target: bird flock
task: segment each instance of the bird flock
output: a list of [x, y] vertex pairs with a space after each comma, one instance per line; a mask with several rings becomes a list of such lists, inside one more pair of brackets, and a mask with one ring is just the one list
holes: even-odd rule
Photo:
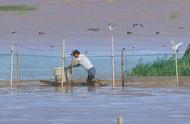
[[[132, 28], [133, 29], [137, 29], [144, 28], [144, 25], [140, 23], [141, 24], [138, 23], [136, 23], [131, 26]], [[103, 29], [95, 27], [90, 27], [92, 28], [88, 28], [87, 31], [98, 32], [100, 32], [102, 29], [103, 31]], [[126, 30], [125, 33], [125, 35], [129, 36], [129, 37], [133, 35], [134, 34], [134, 30]], [[114, 24], [108, 23], [109, 29], [110, 31], [114, 29], [113, 28], [114, 26], [118, 26], [118, 24]], [[181, 30], [183, 30], [186, 29], [182, 26], [180, 26], [176, 29]], [[159, 31], [155, 31], [155, 35], [160, 35], [161, 33]]]
[[[131, 26], [131, 27], [133, 30], [127, 30], [124, 32], [126, 36], [127, 35], [129, 37], [133, 35], [134, 34], [134, 29], [139, 29], [144, 28], [144, 25], [140, 23], [136, 23], [132, 25]], [[173, 40], [171, 42], [173, 51], [174, 50], [178, 50], [179, 46], [181, 46], [183, 43], [176, 44]], [[89, 28], [87, 29], [88, 31], [99, 32], [100, 30], [104, 30], [100, 28], [91, 27], [93, 28]], [[118, 24], [116, 24], [108, 23], [109, 29], [111, 32], [113, 30], [115, 26], [118, 26]], [[180, 25], [177, 29], [181, 31], [185, 29], [185, 27], [181, 26]], [[161, 32], [157, 31], [156, 30], [155, 35], [160, 35], [160, 33]], [[133, 49], [136, 47], [132, 46], [128, 46], [129, 49]], [[161, 45], [162, 48], [163, 46], [163, 48], [167, 46], [165, 45]]]

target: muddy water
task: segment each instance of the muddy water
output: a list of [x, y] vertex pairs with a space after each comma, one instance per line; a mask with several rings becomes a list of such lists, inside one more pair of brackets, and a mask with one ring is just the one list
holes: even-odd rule
[[175, 89], [161, 88], [163, 89], [143, 88], [145, 89], [129, 88], [117, 88], [113, 89], [110, 87], [98, 88], [82, 87], [70, 88], [66, 88], [62, 90], [52, 87], [42, 86], [44, 87], [21, 87], [18, 89], [12, 91], [12, 95], [9, 94], [9, 90], [6, 88], [0, 88], [0, 124], [116, 124], [117, 120], [117, 116], [121, 115], [123, 118], [124, 124], [190, 124], [190, 90], [185, 88]]

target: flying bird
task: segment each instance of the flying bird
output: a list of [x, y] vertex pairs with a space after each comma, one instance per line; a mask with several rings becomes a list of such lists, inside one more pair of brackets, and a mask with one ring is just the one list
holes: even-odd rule
[[56, 47], [54, 45], [50, 45], [51, 48]]
[[133, 26], [133, 28], [138, 27], [138, 24], [133, 24], [132, 28]]
[[138, 24], [141, 25], [139, 26], [143, 28], [145, 26], [142, 24]]
[[134, 49], [136, 47], [132, 46], [128, 46], [129, 49]]
[[179, 30], [184, 30], [185, 28], [181, 26], [182, 27], [178, 27]]
[[144, 28], [143, 27], [145, 26], [142, 24], [133, 24], [132, 26], [133, 28], [138, 27]]
[[161, 33], [159, 32], [154, 33], [157, 35], [158, 35]]
[[102, 29], [99, 28], [90, 28], [86, 30], [90, 31], [98, 32]]
[[13, 34], [14, 34], [17, 32], [15, 31], [10, 32]]
[[38, 32], [39, 35], [44, 35], [46, 33], [44, 32]]
[[177, 43], [176, 43], [172, 40], [171, 39], [172, 49], [176, 51], [177, 51], [182, 44], [183, 44], [183, 42]]
[[126, 31], [126, 33], [128, 36], [133, 35], [133, 32], [131, 31]]
[[166, 45], [162, 45], [162, 47], [166, 47]]

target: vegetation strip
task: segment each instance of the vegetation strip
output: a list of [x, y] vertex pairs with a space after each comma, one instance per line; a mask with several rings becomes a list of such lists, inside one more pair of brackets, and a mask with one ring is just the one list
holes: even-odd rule
[[6, 5], [2, 6], [1, 4], [0, 9], [0, 11], [32, 11], [37, 9], [37, 8], [33, 6], [23, 5]]

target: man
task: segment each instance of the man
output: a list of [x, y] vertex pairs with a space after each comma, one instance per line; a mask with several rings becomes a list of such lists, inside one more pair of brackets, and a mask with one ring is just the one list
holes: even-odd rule
[[91, 62], [87, 57], [87, 56], [82, 54], [77, 50], [73, 50], [71, 55], [74, 56], [74, 60], [72, 61], [70, 65], [69, 65], [65, 68], [66, 70], [71, 68], [72, 66], [75, 67], [80, 66], [80, 65], [87, 71], [88, 75], [87, 79], [87, 83], [91, 85], [94, 85], [93, 80], [95, 77], [95, 70], [94, 66]]

